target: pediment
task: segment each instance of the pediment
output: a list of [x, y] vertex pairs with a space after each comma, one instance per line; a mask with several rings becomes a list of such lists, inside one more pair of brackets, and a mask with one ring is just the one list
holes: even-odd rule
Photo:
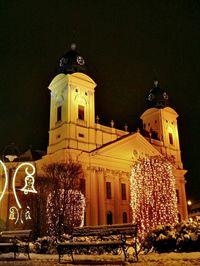
[[96, 84], [92, 78], [91, 78], [87, 75], [83, 73], [77, 72], [76, 72], [72, 74], [71, 73], [71, 77], [73, 77], [84, 81], [87, 82], [92, 83], [95, 87], [96, 85]]
[[139, 132], [135, 133], [132, 133], [114, 141], [107, 144], [91, 152], [91, 155], [99, 157], [100, 156], [107, 157], [108, 160], [117, 159], [121, 161], [133, 162], [139, 158], [147, 156], [160, 155], [161, 155], [158, 150], [151, 145]]

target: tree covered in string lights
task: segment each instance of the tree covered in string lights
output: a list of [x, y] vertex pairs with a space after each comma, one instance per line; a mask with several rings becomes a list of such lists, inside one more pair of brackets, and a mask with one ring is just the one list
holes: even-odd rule
[[[72, 228], [75, 226], [83, 226], [84, 224], [85, 202], [85, 198], [81, 191], [69, 189], [71, 190], [68, 190], [61, 189], [57, 191], [55, 191], [55, 190], [50, 193], [47, 199], [47, 219], [48, 231], [49, 235], [56, 235], [58, 228], [60, 228], [60, 232], [58, 233], [62, 233], [64, 232], [64, 228], [62, 227], [68, 226], [66, 227]], [[59, 193], [59, 197], [56, 196], [57, 193]]]
[[49, 235], [59, 235], [63, 233], [65, 225], [70, 227], [83, 225], [84, 221], [85, 203], [84, 191], [82, 189], [80, 182], [81, 179], [84, 179], [84, 174], [82, 166], [79, 162], [69, 159], [66, 163], [53, 163], [43, 166], [43, 176], [38, 178], [36, 186], [38, 191], [35, 214], [35, 222], [37, 229], [37, 235], [40, 236], [48, 234]]
[[168, 224], [175, 225], [178, 221], [178, 212], [176, 192], [175, 182], [175, 178], [172, 171], [172, 167], [171, 163], [164, 158], [160, 156], [150, 156], [150, 157], [139, 159], [134, 163], [130, 179], [131, 201], [131, 207], [132, 211], [133, 223], [137, 223], [139, 226], [139, 232], [143, 238], [149, 230], [154, 228], [159, 225], [164, 225]]

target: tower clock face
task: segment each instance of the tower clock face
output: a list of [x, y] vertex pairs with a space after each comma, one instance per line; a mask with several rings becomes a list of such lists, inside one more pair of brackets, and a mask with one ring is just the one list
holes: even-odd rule
[[152, 93], [151, 92], [148, 96], [148, 100], [151, 101], [152, 101], [154, 97]]
[[66, 58], [63, 57], [60, 59], [59, 66], [64, 66], [62, 65], [66, 64], [66, 60], [67, 62]]
[[84, 60], [81, 56], [77, 56], [77, 63], [80, 65], [84, 65], [85, 61]]
[[163, 98], [167, 100], [168, 99], [168, 95], [165, 91], [163, 94]]

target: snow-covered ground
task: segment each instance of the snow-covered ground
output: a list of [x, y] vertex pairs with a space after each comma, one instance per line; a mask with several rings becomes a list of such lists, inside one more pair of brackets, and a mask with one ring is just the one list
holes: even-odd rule
[[[199, 266], [200, 264], [200, 252], [182, 253], [172, 253], [158, 254], [154, 252], [146, 255], [140, 254], [139, 257], [139, 262], [134, 262], [134, 260], [127, 262], [123, 262], [123, 256], [99, 255], [84, 256], [84, 255], [79, 256], [75, 256], [75, 259], [77, 259], [77, 263], [75, 265], [83, 266], [90, 265], [102, 265], [106, 266], [111, 265], [116, 265], [133, 266], [131, 265], [140, 266], [194, 266], [192, 265]], [[24, 255], [20, 254], [16, 261], [10, 260], [13, 258], [13, 254], [0, 254], [0, 265], [13, 266], [53, 266], [58, 265], [58, 255], [47, 255], [31, 254], [31, 261], [28, 260]], [[70, 259], [67, 255], [62, 260], [65, 266], [70, 265]]]
[[136, 264], [139, 266], [159, 265], [160, 266], [181, 266], [185, 265], [186, 266], [197, 265], [199, 266], [200, 264], [200, 252], [193, 252], [189, 253], [164, 253], [160, 254], [156, 253], [152, 253], [145, 255], [140, 255], [139, 258], [139, 262]]

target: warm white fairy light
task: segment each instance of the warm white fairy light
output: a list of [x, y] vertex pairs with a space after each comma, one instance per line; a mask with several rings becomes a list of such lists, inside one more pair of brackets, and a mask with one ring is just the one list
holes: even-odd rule
[[31, 220], [31, 215], [30, 208], [28, 205], [25, 212], [25, 220]]
[[5, 181], [4, 188], [2, 192], [0, 197], [0, 201], [1, 201], [4, 195], [8, 185], [8, 175], [6, 167], [4, 163], [0, 160], [0, 164], [2, 165], [4, 171], [5, 177]]
[[[25, 171], [27, 176], [25, 177], [25, 181], [26, 183], [26, 178], [29, 177], [30, 177], [34, 180], [33, 174], [34, 176], [35, 172], [36, 171], [34, 166], [32, 165], [34, 164], [29, 163], [25, 162], [27, 163], [21, 163], [16, 169], [14, 173], [12, 185], [13, 189], [14, 196], [18, 206], [21, 209], [22, 208], [20, 203], [18, 199], [15, 187], [15, 182], [18, 171], [22, 166], [29, 166], [27, 167], [26, 167]], [[38, 192], [35, 192], [35, 189], [32, 190], [34, 191], [27, 190], [26, 191], [23, 187], [24, 194], [26, 192], [31, 192], [36, 193]], [[32, 171], [33, 172], [29, 172], [28, 170], [28, 167], [30, 167]], [[34, 183], [33, 181], [33, 183], [34, 186]], [[32, 187], [35, 188], [33, 187], [35, 186]]]
[[34, 177], [30, 175], [27, 175], [25, 178], [25, 184], [23, 188], [21, 189], [19, 189], [25, 193], [23, 194], [33, 193], [37, 193], [37, 191], [35, 189], [34, 184], [35, 180], [34, 182]]
[[[25, 180], [25, 184], [21, 191], [23, 191], [26, 196], [29, 193], [37, 193], [34, 186], [35, 178], [34, 180], [34, 175], [36, 171], [35, 166], [30, 163], [26, 162], [18, 165], [18, 166], [15, 170], [12, 181], [12, 187], [13, 193], [17, 206], [17, 207], [14, 206], [10, 207], [9, 212], [9, 220], [15, 220], [15, 224], [20, 220], [21, 223], [23, 223], [23, 219], [24, 213], [22, 209], [22, 205], [21, 205], [17, 195], [16, 190], [15, 184], [17, 175], [20, 168], [22, 167], [26, 167], [25, 170], [25, 175], [26, 173]], [[2, 166], [4, 173], [5, 177], [5, 181], [3, 190], [0, 196], [0, 201], [2, 200], [5, 194], [5, 192], [8, 186], [8, 175], [6, 166], [0, 159], [0, 165]], [[30, 212], [30, 208], [28, 205], [25, 211], [25, 217], [26, 221], [31, 219]], [[14, 158], [15, 160], [15, 156], [12, 156], [12, 162]]]
[[154, 156], [146, 158], [140, 159], [134, 164], [130, 180], [131, 198], [131, 204], [133, 219], [133, 223], [138, 223], [140, 232], [143, 238], [150, 228], [154, 228], [158, 225], [170, 224], [175, 225], [178, 221], [178, 212], [176, 192], [175, 183], [175, 178], [172, 172], [172, 167], [170, 163], [164, 158], [160, 156]]
[[[10, 206], [9, 213], [9, 220], [15, 220], [15, 225], [18, 221], [20, 216], [18, 209], [14, 206], [12, 206], [11, 208]], [[15, 214], [16, 212], [16, 216]]]
[[55, 225], [59, 224], [59, 219], [62, 219], [61, 216], [63, 217], [62, 223], [61, 227], [63, 225], [68, 225], [72, 227], [75, 226], [82, 226], [84, 225], [85, 203], [85, 198], [83, 194], [79, 191], [70, 189], [71, 190], [64, 191], [64, 189], [60, 189], [59, 192], [59, 196], [58, 193], [56, 198], [56, 192], [54, 191], [49, 194], [47, 201], [47, 224], [49, 225], [48, 230], [50, 234], [55, 234]]

